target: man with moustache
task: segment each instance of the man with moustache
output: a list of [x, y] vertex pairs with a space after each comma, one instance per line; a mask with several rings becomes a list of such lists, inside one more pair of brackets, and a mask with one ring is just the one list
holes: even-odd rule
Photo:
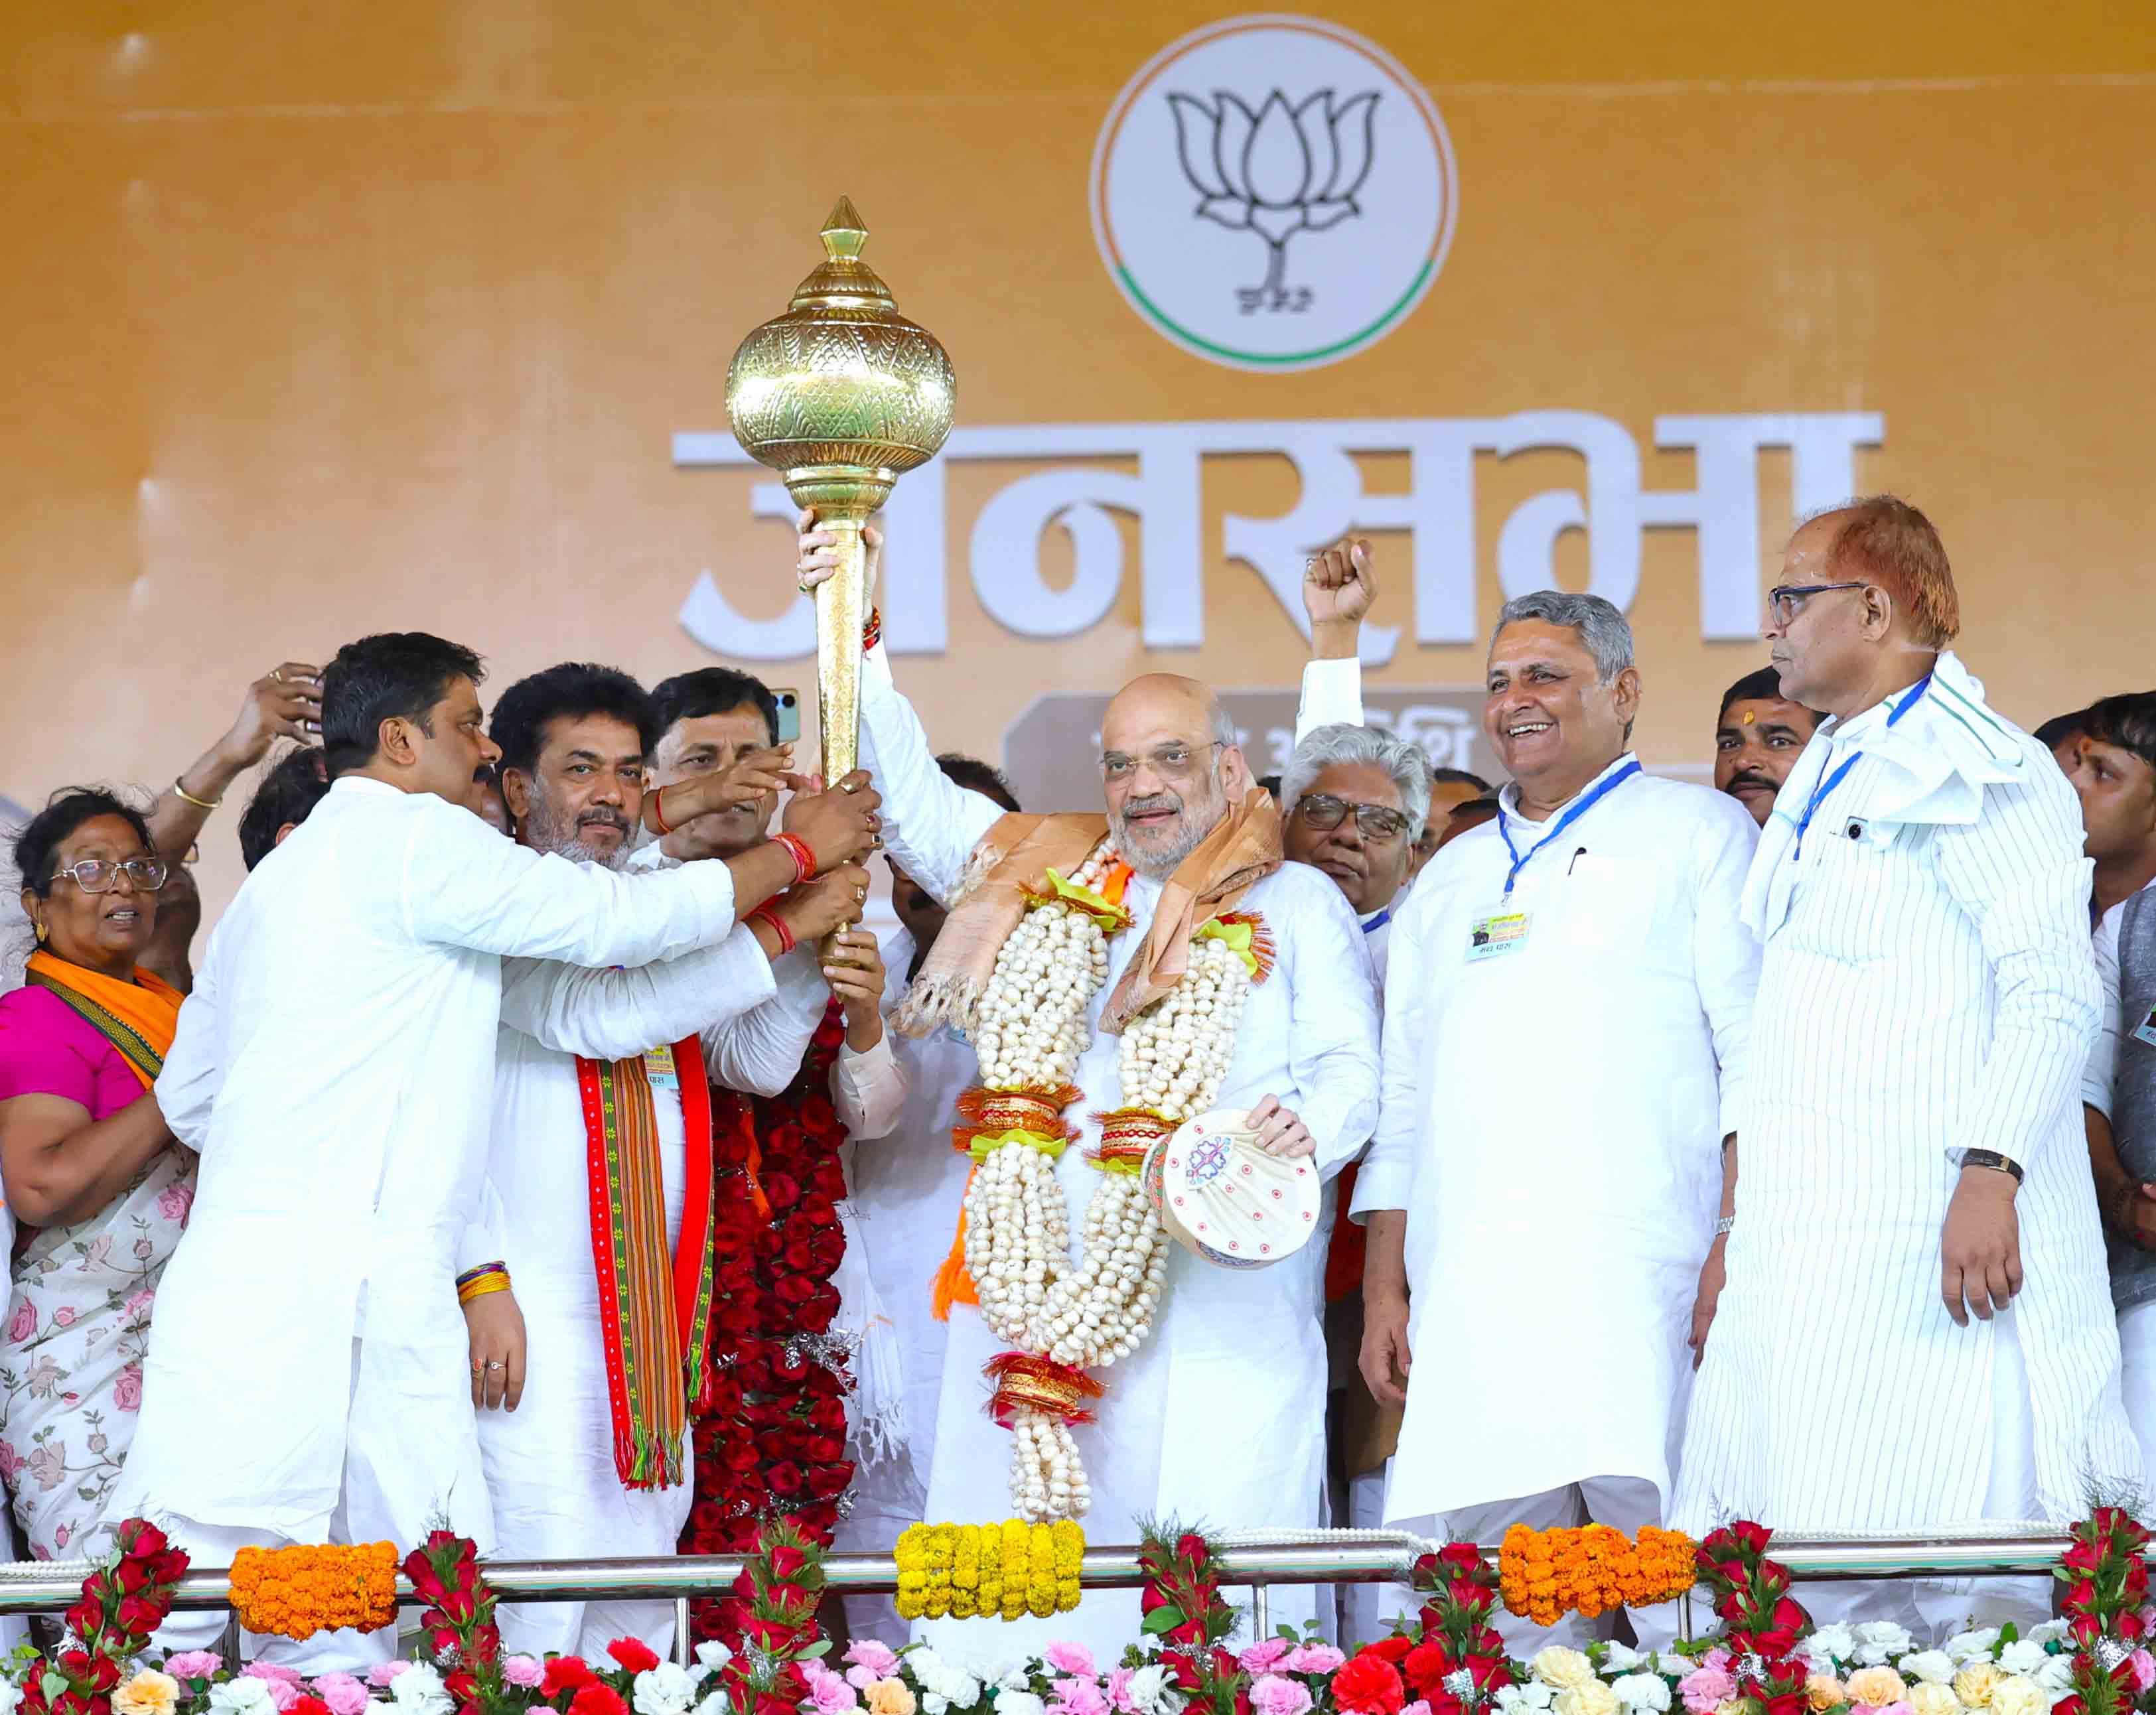
[[[1308, 1160], [1328, 1179], [1360, 1148], [1373, 1113], [1376, 1013], [1354, 915], [1334, 883], [1311, 869], [1281, 862], [1277, 812], [1248, 769], [1232, 723], [1209, 688], [1179, 676], [1147, 673], [1123, 688], [1105, 713], [1098, 759], [1106, 817], [1009, 817], [1001, 805], [945, 777], [877, 642], [864, 663], [862, 750], [881, 792], [890, 852], [914, 881], [953, 911], [900, 1017], [913, 1030], [942, 1021], [944, 1005], [983, 985], [1009, 926], [1007, 887], [1046, 885], [1039, 851], [1070, 852], [1073, 868], [1106, 832], [1132, 872], [1122, 901], [1132, 924], [1108, 938], [1106, 975], [1085, 1015], [1092, 1033], [1071, 1080], [1082, 1093], [1062, 1114], [1082, 1132], [1053, 1168], [1077, 1236], [1097, 1172], [1098, 1113], [1122, 1106], [1121, 1038], [1106, 1028], [1111, 1003], [1154, 970], [1155, 940], [1178, 953], [1197, 924], [1225, 906], [1260, 916], [1276, 950], [1270, 975], [1250, 989], [1215, 1106], [1250, 1112], [1261, 1148]], [[1137, 1541], [1142, 1519], [1176, 1513], [1219, 1529], [1317, 1525], [1322, 1518], [1326, 1361], [1321, 1321], [1322, 1246], [1308, 1245], [1267, 1268], [1229, 1271], [1174, 1249], [1150, 1339], [1115, 1366], [1096, 1421], [1073, 1429], [1092, 1488], [1087, 1530], [1106, 1540]], [[982, 1411], [982, 1368], [1000, 1349], [978, 1309], [953, 1303], [926, 1517], [992, 1519], [1010, 1512], [1009, 1436]], [[1131, 1592], [1095, 1591], [1074, 1615], [1004, 1628], [1014, 1648], [1074, 1638], [1111, 1660], [1136, 1630], [1139, 1608]], [[810, 516], [803, 520], [801, 582], [810, 588], [831, 573], [836, 550]], [[1274, 1618], [1298, 1627], [1317, 1610], [1312, 1592], [1276, 1591]], [[968, 1622], [931, 1621], [920, 1635], [964, 1651]], [[881, 539], [867, 531], [871, 588]]]
[[[514, 1559], [663, 1556], [674, 1551], [690, 1503], [688, 1420], [711, 1380], [705, 1328], [715, 1262], [711, 1081], [772, 1092], [790, 1081], [799, 1059], [788, 1018], [758, 1021], [776, 993], [771, 970], [783, 937], [810, 941], [853, 921], [865, 872], [847, 863], [777, 901], [773, 921], [753, 916], [717, 945], [635, 969], [562, 972], [536, 963], [506, 971], [486, 1190], [459, 1257], [459, 1288], [471, 1334], [472, 1390], [500, 1557]], [[645, 760], [658, 734], [649, 699], [633, 678], [608, 667], [566, 663], [512, 684], [495, 705], [490, 728], [514, 837], [526, 847], [618, 873], [644, 808]], [[596, 1654], [618, 1636], [639, 1636], [664, 1654], [672, 1636], [671, 1603], [505, 1605], [499, 1618], [507, 1647], [530, 1654]]]
[[[1763, 944], [1758, 1007], [1775, 1022], [1751, 1054], [1727, 1276], [1691, 1407], [1676, 1518], [1689, 1530], [1739, 1515], [1799, 1530], [1897, 1533], [1993, 1518], [2071, 1520], [2097, 1495], [2142, 1492], [2143, 1460], [2121, 1408], [2119, 1348], [2082, 1119], [2081, 1079], [2101, 1014], [2087, 918], [2089, 865], [2074, 795], [2043, 748], [1994, 711], [1949, 645], [1958, 628], [1958, 598], [1938, 532], [1916, 507], [1881, 494], [1809, 520], [1791, 537], [1765, 632], [1784, 696], [1826, 716], [1784, 785], [1746, 882], [1743, 919]], [[1821, 1621], [1850, 1610], [1909, 1626], [2044, 1618], [2051, 1581], [2015, 1579], [1968, 1587], [1851, 1584], [1807, 1602]], [[1881, 1385], [1840, 1387], [1830, 1410], [1790, 1410], [1789, 1377], [1848, 1375], [1852, 1353]]]
[[1818, 714], [1781, 696], [1779, 676], [1772, 667], [1759, 669], [1739, 679], [1725, 693], [1716, 730], [1715, 788], [1738, 800], [1763, 827], [1772, 813], [1779, 791], [1818, 724]]
[[[1383, 1512], [1386, 1523], [1427, 1531], [1439, 1518], [1455, 1539], [1494, 1541], [1514, 1522], [1543, 1527], [1602, 1523], [1630, 1532], [1666, 1516], [1694, 1324], [1710, 1309], [1718, 1280], [1717, 1208], [1743, 1091], [1758, 950], [1737, 913], [1756, 829], [1738, 804], [1704, 787], [1647, 777], [1628, 745], [1641, 693], [1629, 624], [1601, 597], [1543, 591], [1507, 602], [1490, 643], [1484, 730], [1512, 776], [1496, 820], [1447, 842], [1396, 917], [1386, 986], [1382, 1112], [1352, 1206], [1368, 1227], [1362, 1371], [1378, 1400], [1405, 1406]], [[1592, 1408], [1557, 1410], [1537, 1387], [1482, 1388], [1463, 1411], [1455, 1379], [1506, 1375], [1554, 1328], [1594, 1360]], [[1501, 1620], [1516, 1656], [1576, 1633]], [[1634, 1614], [1635, 1629], [1668, 1633], [1669, 1610]], [[1463, 1108], [1460, 1091], [1510, 1092], [1512, 1098]]]
[[[832, 869], [867, 847], [874, 795], [859, 791], [803, 801], [793, 827], [809, 856], [779, 842], [725, 864], [637, 882], [529, 850], [494, 834], [465, 809], [475, 770], [499, 754], [484, 735], [475, 653], [424, 632], [367, 637], [341, 650], [323, 676], [321, 728], [331, 789], [307, 820], [254, 869], [217, 929], [156, 1090], [167, 1124], [204, 1163], [191, 1220], [160, 1287], [160, 1328], [146, 1359], [141, 1418], [109, 1517], [156, 1516], [199, 1564], [225, 1564], [241, 1545], [420, 1538], [443, 1520], [490, 1553], [495, 1541], [468, 1381], [470, 1335], [453, 1305], [457, 1248], [484, 1183], [506, 957], [542, 960], [567, 982], [576, 965], [643, 965], [725, 940], [741, 913], [808, 869]], [[363, 1639], [345, 1632], [270, 1650], [313, 1671], [387, 1659], [394, 1631]], [[160, 1635], [166, 1647], [200, 1647], [223, 1625], [222, 1615], [175, 1615]], [[244, 1329], [248, 1361], [231, 1362], [234, 1329]]]

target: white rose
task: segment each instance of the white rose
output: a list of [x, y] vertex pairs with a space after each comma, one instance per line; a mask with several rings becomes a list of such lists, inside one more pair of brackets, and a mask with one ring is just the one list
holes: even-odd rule
[[1600, 1668], [1606, 1677], [1630, 1672], [1640, 1666], [1645, 1658], [1637, 1651], [1618, 1641], [1612, 1641], [1605, 1646]]
[[1943, 1685], [1950, 1683], [1956, 1671], [1956, 1663], [1946, 1651], [1935, 1649], [1914, 1653], [1904, 1658], [1898, 1665], [1904, 1677]]
[[1861, 1665], [1881, 1665], [1910, 1651], [1914, 1641], [1907, 1629], [1892, 1622], [1866, 1622], [1856, 1626], [1857, 1645], [1854, 1659]]
[[730, 1715], [732, 1702], [728, 1693], [723, 1689], [709, 1694], [696, 1705], [692, 1715]]
[[937, 1693], [924, 1692], [921, 1700], [921, 1707], [926, 1715], [944, 1715], [951, 1707], [950, 1700]]
[[685, 1715], [694, 1697], [696, 1685], [684, 1668], [670, 1660], [634, 1676], [632, 1687], [632, 1704], [638, 1715]]
[[2025, 1635], [2029, 1641], [2041, 1645], [2065, 1639], [2071, 1630], [2071, 1622], [2065, 1619], [2053, 1619], [2030, 1628]]
[[2048, 1693], [2032, 1679], [2015, 1673], [2002, 1678], [1994, 1690], [1989, 1707], [1993, 1715], [2047, 1715], [2051, 1701]]
[[438, 1670], [430, 1664], [418, 1662], [398, 1677], [391, 1685], [392, 1701], [408, 1715], [448, 1715], [453, 1706]]
[[1553, 1715], [1617, 1715], [1622, 1705], [1610, 1687], [1599, 1678], [1590, 1677], [1584, 1682], [1559, 1692], [1553, 1704]]
[[2003, 1647], [1999, 1655], [1999, 1665], [2009, 1673], [2030, 1675], [2039, 1670], [2050, 1657], [2041, 1645], [2025, 1640], [2018, 1640]]
[[2052, 1696], [2054, 1701], [2071, 1690], [2073, 1683], [2072, 1657], [2064, 1654], [2047, 1655], [2043, 1664], [2032, 1677], [2037, 1684]]
[[1857, 1647], [1856, 1635], [1851, 1626], [1845, 1623], [1835, 1623], [1815, 1630], [1803, 1641], [1800, 1648], [1810, 1657], [1845, 1661], [1853, 1659]]
[[239, 1677], [212, 1687], [209, 1694], [209, 1707], [221, 1715], [275, 1715], [275, 1706], [266, 1682], [253, 1677]]
[[1536, 1653], [1529, 1666], [1536, 1679], [1560, 1691], [1573, 1689], [1596, 1680], [1595, 1671], [1589, 1659], [1578, 1651], [1552, 1645]]
[[[1910, 1691], [1908, 1700], [1915, 1715], [1959, 1715], [1961, 1706], [1952, 1689], [1946, 1684], [1928, 1679], [1919, 1681]], [[1905, 1670], [1909, 1664], [1906, 1661], [1902, 1665]]]
[[1004, 1690], [999, 1692], [995, 1700], [994, 1707], [1000, 1715], [1045, 1715], [1045, 1705], [1043, 1699], [1029, 1692]]
[[1648, 1672], [1632, 1672], [1612, 1681], [1609, 1687], [1620, 1703], [1628, 1709], [1666, 1712], [1671, 1708], [1671, 1692], [1667, 1682], [1658, 1674]]
[[1508, 1685], [1501, 1687], [1496, 1692], [1496, 1702], [1505, 1715], [1540, 1715], [1550, 1707], [1554, 1693], [1550, 1687], [1538, 1681], [1531, 1680], [1524, 1685]]
[[1165, 1709], [1168, 1695], [1168, 1669], [1157, 1664], [1140, 1669], [1133, 1673], [1127, 1686], [1127, 1694], [1130, 1703], [1143, 1715], [1156, 1715]]
[[1999, 1627], [1989, 1627], [1962, 1632], [1948, 1639], [1943, 1647], [1947, 1654], [1957, 1662], [1964, 1663], [1978, 1659], [1990, 1660], [2000, 1634]]
[[696, 1660], [707, 1671], [715, 1672], [721, 1671], [731, 1663], [734, 1654], [725, 1643], [714, 1640], [697, 1644], [695, 1652]]

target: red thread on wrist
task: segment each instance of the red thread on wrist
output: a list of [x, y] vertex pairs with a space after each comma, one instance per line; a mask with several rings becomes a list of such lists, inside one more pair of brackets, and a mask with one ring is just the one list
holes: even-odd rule
[[798, 940], [771, 902], [767, 901], [749, 914], [751, 922], [762, 920], [773, 929], [779, 941], [779, 955], [783, 956], [792, 951], [798, 944]]
[[801, 883], [812, 879], [817, 873], [817, 863], [814, 852], [804, 840], [793, 833], [783, 832], [774, 837], [775, 842], [783, 847], [793, 858], [796, 868], [795, 882]]
[[655, 790], [652, 796], [652, 816], [659, 832], [662, 837], [670, 836], [675, 830], [665, 822], [663, 812], [663, 794], [665, 787]]
[[863, 628], [862, 649], [865, 655], [873, 651], [881, 640], [881, 623], [880, 608], [872, 606]]

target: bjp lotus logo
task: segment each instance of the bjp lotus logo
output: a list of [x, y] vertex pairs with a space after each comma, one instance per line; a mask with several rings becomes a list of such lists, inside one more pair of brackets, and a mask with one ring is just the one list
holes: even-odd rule
[[1422, 299], [1441, 267], [1455, 226], [1456, 193], [1451, 146], [1426, 89], [1382, 47], [1327, 20], [1267, 13], [1207, 25], [1167, 47], [1131, 78], [1105, 120], [1094, 156], [1091, 198], [1096, 241], [1114, 282], [1134, 310], [1157, 330], [1193, 354], [1236, 367], [1276, 371], [1330, 363], [1363, 349], [1400, 323]]
[[[1211, 105], [1180, 91], [1166, 96], [1174, 116], [1182, 172], [1201, 197], [1195, 214], [1232, 229], [1254, 231], [1269, 247], [1265, 281], [1238, 295], [1274, 304], [1289, 292], [1285, 279], [1288, 240], [1299, 232], [1321, 232], [1363, 212], [1355, 197], [1372, 171], [1377, 90], [1367, 91], [1341, 102], [1331, 90], [1319, 90], [1292, 107], [1285, 94], [1276, 87], [1255, 111], [1232, 91], [1216, 91]], [[1308, 287], [1294, 294], [1307, 299]]]

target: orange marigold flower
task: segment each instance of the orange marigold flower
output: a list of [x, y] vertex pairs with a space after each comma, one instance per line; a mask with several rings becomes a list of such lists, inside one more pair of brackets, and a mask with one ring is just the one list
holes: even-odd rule
[[349, 1627], [372, 1631], [390, 1623], [395, 1616], [398, 1557], [394, 1544], [382, 1542], [359, 1545], [300, 1546], [272, 1550], [250, 1547], [238, 1551], [230, 1574], [230, 1600], [244, 1628], [257, 1633], [304, 1640], [318, 1631]]

